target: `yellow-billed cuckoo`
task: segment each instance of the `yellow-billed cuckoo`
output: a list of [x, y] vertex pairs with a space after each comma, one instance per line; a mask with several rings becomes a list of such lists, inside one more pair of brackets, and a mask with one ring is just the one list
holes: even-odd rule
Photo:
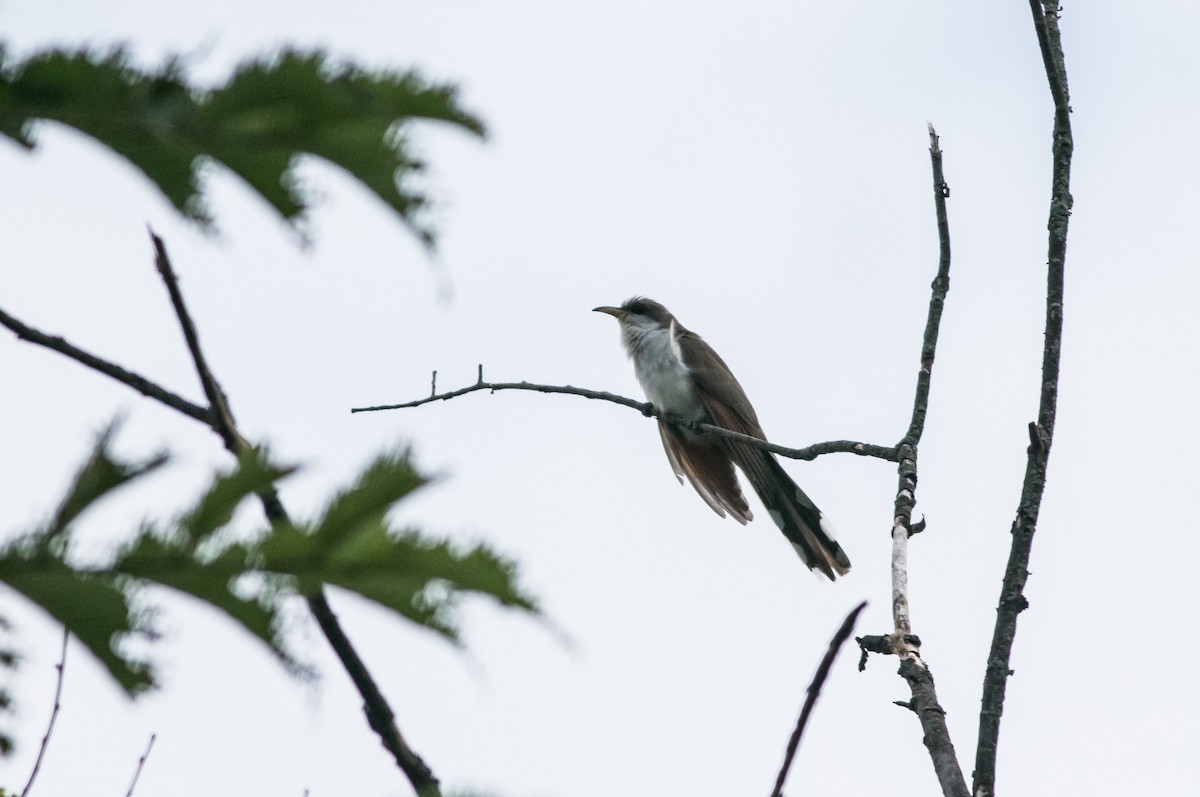
[[[848, 572], [851, 562], [835, 539], [831, 526], [816, 506], [786, 473], [773, 454], [752, 445], [712, 434], [699, 433], [672, 424], [660, 417], [659, 430], [670, 465], [681, 483], [685, 475], [704, 501], [722, 518], [727, 513], [744, 525], [753, 517], [734, 472], [734, 464], [739, 467], [781, 531], [810, 569], [818, 569], [831, 579]], [[647, 398], [657, 408], [689, 422], [703, 422], [766, 440], [755, 412], [737, 380], [719, 355], [698, 335], [684, 328], [662, 304], [643, 297], [631, 298], [620, 307], [602, 306], [594, 310], [614, 316], [620, 324], [622, 339]]]

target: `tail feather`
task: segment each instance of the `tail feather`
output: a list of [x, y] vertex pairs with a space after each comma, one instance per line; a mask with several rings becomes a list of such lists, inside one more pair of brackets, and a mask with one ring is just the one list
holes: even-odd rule
[[738, 463], [773, 520], [792, 545], [807, 567], [819, 570], [831, 580], [848, 572], [851, 566], [848, 557], [837, 542], [831, 525], [821, 512], [770, 453], [742, 446]]

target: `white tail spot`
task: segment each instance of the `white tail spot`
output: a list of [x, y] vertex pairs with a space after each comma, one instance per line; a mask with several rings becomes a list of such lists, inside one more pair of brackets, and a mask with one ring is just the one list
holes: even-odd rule
[[832, 525], [821, 512], [819, 524], [821, 531], [827, 536], [830, 541], [836, 541], [837, 537]]

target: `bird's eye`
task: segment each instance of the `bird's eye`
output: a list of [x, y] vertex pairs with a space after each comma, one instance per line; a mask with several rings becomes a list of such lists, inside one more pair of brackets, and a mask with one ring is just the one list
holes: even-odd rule
[[630, 314], [637, 315], [647, 315], [649, 311], [649, 304], [640, 298], [631, 300], [625, 303], [623, 309]]

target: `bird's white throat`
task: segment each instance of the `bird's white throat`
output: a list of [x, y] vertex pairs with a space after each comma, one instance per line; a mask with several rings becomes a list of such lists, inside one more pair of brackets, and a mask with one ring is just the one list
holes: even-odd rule
[[689, 420], [703, 420], [705, 415], [689, 370], [682, 358], [682, 354], [675, 338], [677, 331], [673, 320], [669, 328], [641, 319], [621, 323], [623, 343], [634, 364], [636, 376], [650, 402], [659, 408]]

